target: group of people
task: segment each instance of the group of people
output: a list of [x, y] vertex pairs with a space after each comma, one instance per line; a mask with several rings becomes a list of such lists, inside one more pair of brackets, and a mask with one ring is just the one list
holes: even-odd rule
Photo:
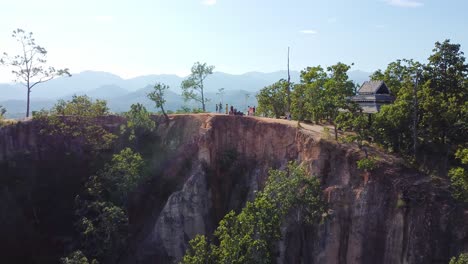
[[[242, 116], [245, 114], [241, 111], [239, 111], [231, 105], [229, 109], [229, 107], [227, 103], [225, 106], [225, 114], [234, 115], [238, 115]], [[255, 114], [255, 106], [251, 107], [252, 106], [248, 106], [247, 116], [254, 116]], [[223, 111], [223, 107], [222, 103], [220, 103], [218, 104], [220, 105], [216, 104], [216, 113], [222, 113]]]

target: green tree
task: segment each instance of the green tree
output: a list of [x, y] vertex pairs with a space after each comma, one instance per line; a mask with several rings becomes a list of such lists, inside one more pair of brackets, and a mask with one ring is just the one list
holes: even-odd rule
[[[69, 256], [62, 258], [61, 259], [61, 264], [90, 264], [87, 257], [79, 250], [72, 252]], [[92, 264], [95, 263], [98, 263], [94, 261], [90, 263]]]
[[128, 222], [127, 209], [129, 196], [144, 179], [142, 171], [144, 164], [143, 160], [140, 154], [133, 152], [130, 148], [126, 148], [118, 153], [113, 155], [112, 160], [105, 165], [104, 168], [95, 175], [91, 176], [86, 183], [84, 195], [76, 197], [76, 208], [75, 213], [78, 218], [77, 225], [80, 236], [80, 249], [84, 252], [86, 256], [94, 258], [105, 263], [116, 263], [125, 252], [127, 248], [128, 230]]
[[100, 100], [98, 99], [94, 101], [89, 97], [85, 95], [79, 96], [73, 95], [71, 100], [67, 101], [60, 99], [51, 110], [51, 114], [56, 115], [67, 116], [84, 117], [88, 117], [95, 118], [108, 115], [109, 113], [109, 109], [105, 100]]
[[4, 52], [3, 57], [0, 61], [2, 63], [13, 68], [12, 72], [16, 77], [16, 81], [21, 83], [27, 88], [27, 100], [26, 117], [29, 117], [30, 107], [30, 95], [33, 87], [41, 83], [47, 82], [58, 76], [71, 76], [68, 69], [56, 69], [50, 66], [46, 67], [47, 59], [47, 50], [36, 43], [32, 32], [27, 33], [22, 29], [17, 29], [13, 31], [12, 36], [16, 41], [20, 43], [21, 49], [20, 55], [10, 56]]
[[393, 95], [398, 95], [399, 91], [402, 87], [403, 83], [407, 78], [415, 73], [414, 70], [415, 66], [419, 65], [419, 63], [412, 60], [404, 59], [399, 59], [394, 62], [389, 63], [387, 67], [383, 73], [379, 70], [373, 73], [370, 77], [373, 80], [380, 81], [380, 80], [384, 81], [387, 86], [390, 90]]
[[111, 162], [105, 165], [104, 170], [100, 173], [100, 177], [102, 177], [104, 186], [109, 195], [112, 202], [118, 205], [126, 205], [129, 194], [132, 192], [143, 179], [142, 169], [144, 164], [143, 159], [140, 154], [133, 152], [130, 148], [126, 148], [117, 154], [113, 155]]
[[324, 106], [322, 98], [324, 91], [324, 85], [327, 79], [327, 74], [321, 66], [314, 67], [308, 67], [301, 71], [301, 84], [295, 85], [291, 95], [292, 101], [291, 111], [295, 118], [299, 120], [310, 120], [319, 123], [320, 119], [324, 118]]
[[335, 121], [339, 114], [341, 109], [345, 109], [348, 108], [349, 101], [347, 98], [353, 95], [354, 86], [353, 82], [349, 80], [347, 73], [351, 67], [351, 66], [342, 63], [338, 63], [327, 68], [329, 73], [329, 77], [324, 84], [323, 97], [322, 96], [324, 115], [328, 117], [329, 122], [333, 124], [334, 128], [335, 140], [339, 139], [338, 138], [338, 133], [337, 124]]
[[71, 144], [79, 143], [79, 145], [84, 147], [84, 150], [89, 152], [94, 155], [104, 150], [110, 149], [113, 141], [117, 137], [109, 131], [103, 125], [99, 118], [109, 114], [106, 101], [100, 100], [93, 101], [92, 99], [86, 96], [78, 96], [74, 95], [70, 101], [61, 100], [49, 111], [42, 111], [36, 114], [33, 118], [41, 127], [40, 133], [45, 136], [52, 136], [57, 140], [61, 139], [65, 140], [69, 140]]
[[468, 148], [462, 148], [459, 148], [455, 154], [455, 157], [460, 160], [461, 166], [453, 167], [455, 168], [450, 169], [449, 174], [450, 179], [453, 190], [452, 193], [455, 198], [461, 201], [468, 202], [468, 172], [467, 168], [468, 162]]
[[397, 97], [393, 104], [384, 106], [381, 108], [380, 112], [375, 114], [372, 130], [374, 133], [375, 140], [393, 151], [398, 151], [402, 153], [416, 155], [416, 148], [419, 142], [421, 110], [419, 104], [421, 97], [420, 90], [420, 84], [424, 82], [420, 73], [422, 66], [419, 62], [407, 59], [403, 59], [389, 64], [383, 75], [380, 78], [378, 72], [373, 74], [372, 79], [377, 80], [384, 80], [392, 93]]
[[322, 218], [325, 211], [325, 205], [321, 198], [320, 182], [314, 177], [308, 177], [304, 169], [296, 164], [290, 164], [286, 171], [272, 170], [263, 191], [258, 192], [253, 202], [248, 202], [239, 214], [232, 211], [223, 218], [215, 232], [215, 236], [219, 244], [208, 243], [204, 236], [197, 236], [190, 242], [190, 246], [181, 263], [271, 263], [273, 259], [272, 252], [275, 244], [281, 237], [281, 225], [286, 215], [291, 213], [296, 221], [303, 221], [309, 224], [317, 223]]
[[169, 88], [169, 86], [162, 83], [156, 83], [151, 92], [147, 94], [147, 97], [154, 102], [155, 102], [157, 108], [160, 108], [164, 116], [167, 123], [169, 122], [169, 118], [166, 113], [164, 109], [164, 105], [166, 101], [164, 97], [165, 93]]
[[81, 247], [86, 256], [93, 258], [105, 263], [116, 263], [125, 251], [126, 247], [128, 232], [128, 218], [125, 211], [121, 208], [109, 202], [98, 200], [93, 201], [80, 201], [81, 205], [77, 212], [80, 217], [77, 223], [78, 230], [80, 234]]
[[213, 73], [214, 66], [209, 66], [205, 63], [196, 62], [192, 67], [190, 76], [186, 80], [182, 81], [181, 85], [182, 91], [182, 95], [186, 101], [189, 100], [193, 100], [202, 104], [203, 113], [207, 111], [205, 105], [208, 100], [204, 94], [204, 82], [207, 77]]
[[256, 110], [257, 113], [262, 114], [268, 117], [274, 117], [278, 118], [283, 115], [284, 115], [287, 109], [286, 90], [288, 84], [286, 80], [282, 79], [277, 82], [271, 85], [267, 86], [260, 90], [256, 96], [258, 102], [258, 106]]
[[450, 261], [449, 264], [468, 264], [468, 253], [465, 253], [461, 254], [457, 257], [450, 258], [452, 259]]
[[425, 68], [425, 76], [427, 80], [420, 91], [422, 99], [420, 100], [421, 112], [421, 132], [424, 138], [428, 143], [432, 143], [443, 148], [446, 162], [450, 153], [450, 149], [460, 143], [466, 142], [466, 137], [468, 130], [468, 64], [465, 63], [465, 58], [459, 44], [452, 44], [448, 39], [443, 42], [436, 42], [433, 53], [429, 58], [429, 62]]
[[120, 129], [122, 134], [130, 140], [130, 142], [134, 142], [138, 146], [140, 142], [139, 139], [152, 133], [156, 127], [156, 123], [152, 120], [151, 115], [143, 105], [139, 103], [135, 104], [132, 104], [130, 111], [123, 113], [127, 120], [126, 124], [122, 125]]

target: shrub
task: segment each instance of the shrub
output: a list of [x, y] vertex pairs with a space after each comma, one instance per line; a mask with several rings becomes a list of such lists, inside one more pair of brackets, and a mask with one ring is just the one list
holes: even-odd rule
[[357, 161], [357, 167], [362, 170], [369, 171], [371, 171], [377, 168], [378, 166], [377, 161], [376, 159], [372, 157], [367, 157], [369, 158], [364, 158], [360, 160]]

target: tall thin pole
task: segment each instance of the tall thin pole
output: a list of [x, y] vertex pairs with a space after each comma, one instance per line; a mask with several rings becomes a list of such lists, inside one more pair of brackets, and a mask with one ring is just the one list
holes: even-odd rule
[[290, 112], [291, 101], [290, 96], [290, 74], [289, 61], [290, 47], [288, 47], [287, 65], [287, 71], [288, 75], [287, 84], [287, 109], [288, 115]]

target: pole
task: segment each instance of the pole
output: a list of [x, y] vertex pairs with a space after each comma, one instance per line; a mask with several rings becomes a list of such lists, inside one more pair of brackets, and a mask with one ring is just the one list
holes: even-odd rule
[[290, 107], [291, 103], [290, 94], [290, 74], [289, 61], [290, 47], [288, 47], [287, 67], [288, 78], [287, 81], [287, 109], [288, 115], [290, 112]]

